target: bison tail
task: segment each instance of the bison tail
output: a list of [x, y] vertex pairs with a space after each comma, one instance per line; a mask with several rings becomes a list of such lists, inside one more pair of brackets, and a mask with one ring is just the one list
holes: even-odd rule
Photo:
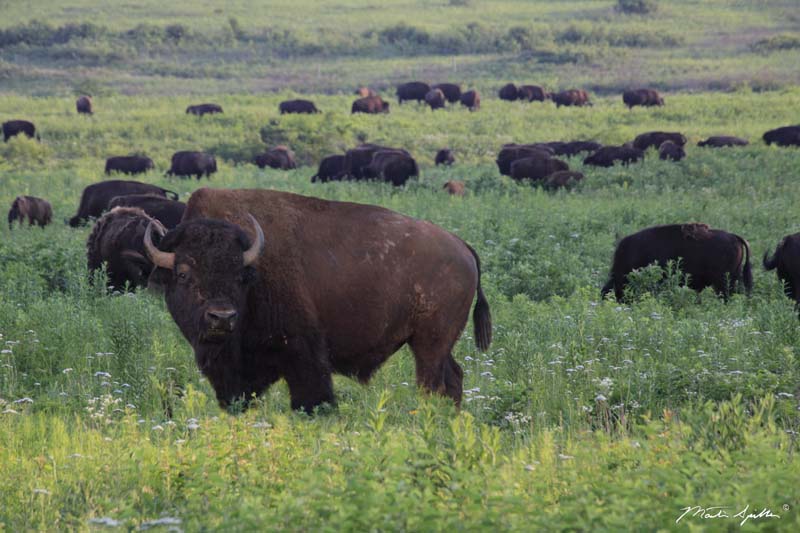
[[769, 271], [773, 270], [777, 267], [778, 261], [778, 248], [775, 252], [770, 259], [769, 254], [769, 250], [765, 251], [762, 261], [763, 266], [765, 270]]
[[738, 237], [744, 248], [745, 252], [745, 256], [742, 268], [742, 279], [746, 294], [750, 296], [753, 286], [753, 280], [750, 256], [750, 250], [749, 243], [745, 239]]
[[476, 302], [473, 313], [473, 319], [475, 342], [477, 347], [482, 351], [486, 351], [489, 347], [492, 341], [492, 325], [490, 308], [487, 300], [482, 290], [481, 281], [481, 269], [479, 256], [473, 248], [465, 243], [475, 260], [478, 273], [477, 296]]

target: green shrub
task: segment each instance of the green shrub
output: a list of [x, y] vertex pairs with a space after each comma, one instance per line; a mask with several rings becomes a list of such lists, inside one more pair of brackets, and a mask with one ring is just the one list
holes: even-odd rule
[[617, 10], [623, 13], [630, 14], [651, 14], [656, 12], [658, 8], [657, 0], [617, 0]]
[[757, 52], [765, 54], [777, 51], [800, 49], [800, 35], [796, 34], [782, 34], [763, 39], [757, 41], [751, 45], [751, 49]]

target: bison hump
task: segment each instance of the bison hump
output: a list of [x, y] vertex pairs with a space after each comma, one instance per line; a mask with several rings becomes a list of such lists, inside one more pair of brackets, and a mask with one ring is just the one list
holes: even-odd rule
[[684, 238], [695, 240], [704, 240], [711, 237], [711, 231], [709, 225], [702, 223], [689, 223], [681, 225], [681, 233]]

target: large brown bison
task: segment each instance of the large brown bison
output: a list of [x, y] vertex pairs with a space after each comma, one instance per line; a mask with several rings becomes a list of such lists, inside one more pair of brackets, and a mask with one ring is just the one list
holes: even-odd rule
[[698, 292], [709, 286], [725, 298], [741, 283], [748, 293], [752, 288], [752, 276], [749, 244], [740, 236], [720, 230], [712, 230], [706, 224], [690, 223], [658, 226], [645, 229], [624, 238], [618, 244], [615, 252], [609, 280], [602, 289], [603, 298], [613, 289], [617, 300], [622, 300], [629, 273], [655, 263], [664, 269], [670, 261], [680, 262], [681, 271], [689, 276], [688, 286]]
[[264, 153], [255, 157], [255, 164], [261, 169], [268, 167], [281, 170], [288, 170], [297, 168], [294, 152], [286, 146], [280, 145], [268, 150]]
[[528, 101], [528, 102], [535, 101], [543, 102], [551, 98], [551, 94], [540, 86], [534, 85], [523, 85], [518, 88], [518, 99]]
[[87, 263], [90, 283], [93, 283], [96, 271], [106, 264], [108, 289], [121, 291], [127, 288], [145, 287], [154, 265], [144, 250], [143, 237], [150, 224], [160, 236], [167, 232], [161, 223], [149, 216], [142, 209], [131, 207], [116, 207], [101, 217], [94, 226], [87, 240]]
[[466, 187], [463, 181], [457, 180], [451, 180], [444, 183], [443, 189], [449, 194], [453, 196], [465, 196]]
[[501, 100], [510, 101], [516, 101], [519, 97], [519, 90], [517, 86], [512, 83], [508, 83], [502, 87], [498, 92], [498, 95]]
[[9, 230], [12, 230], [13, 222], [18, 221], [21, 227], [27, 217], [29, 226], [36, 224], [42, 228], [52, 222], [52, 207], [49, 202], [41, 198], [30, 196], [18, 196], [14, 200], [8, 213], [8, 220]]
[[389, 113], [390, 105], [388, 102], [383, 101], [380, 96], [369, 96], [367, 97], [360, 98], [354, 101], [351, 107], [351, 114], [360, 113], [372, 114], [385, 113]]
[[329, 181], [340, 180], [343, 178], [345, 158], [345, 155], [330, 155], [322, 159], [319, 165], [317, 173], [311, 178], [311, 182], [313, 183], [318, 181], [324, 183]]
[[794, 126], [787, 126], [767, 131], [763, 136], [763, 139], [767, 145], [775, 144], [779, 146], [800, 146], [800, 125]]
[[513, 162], [519, 159], [534, 157], [541, 159], [547, 159], [553, 156], [553, 150], [549, 146], [534, 144], [517, 144], [511, 143], [503, 146], [498, 154], [496, 161], [500, 174], [510, 176], [511, 166]]
[[301, 99], [296, 99], [294, 100], [284, 101], [279, 104], [279, 108], [280, 114], [315, 114], [320, 112], [312, 101]]
[[659, 157], [661, 160], [680, 161], [686, 157], [686, 153], [682, 147], [669, 140], [662, 143], [659, 147]]
[[116, 156], [108, 158], [105, 165], [105, 174], [109, 175], [113, 172], [118, 172], [131, 175], [145, 173], [154, 168], [154, 161], [148, 157], [137, 155], [131, 156]]
[[539, 143], [539, 145], [548, 146], [553, 149], [554, 155], [569, 156], [573, 156], [583, 152], [594, 152], [602, 148], [602, 144], [592, 141], [569, 141], [565, 142], [559, 141], [553, 141], [555, 142]]
[[731, 136], [712, 136], [704, 140], [697, 142], [697, 147], [711, 147], [716, 148], [720, 147], [747, 146], [750, 142], [747, 140], [742, 138]]
[[564, 106], [592, 106], [588, 93], [585, 90], [571, 89], [552, 94], [551, 98], [557, 107]]
[[766, 251], [763, 258], [763, 265], [765, 270], [769, 271], [777, 269], [777, 275], [780, 281], [783, 283], [786, 296], [793, 299], [800, 308], [800, 233], [795, 233], [782, 238], [771, 258], [768, 251]]
[[157, 220], [167, 229], [171, 229], [177, 226], [180, 222], [184, 212], [186, 204], [182, 202], [169, 199], [162, 196], [150, 194], [134, 194], [114, 197], [109, 203], [108, 208], [110, 211], [116, 207], [133, 207], [141, 209], [149, 216]]
[[164, 174], [168, 176], [175, 176], [187, 178], [194, 175], [198, 180], [204, 175], [209, 179], [211, 174], [217, 172], [217, 163], [215, 158], [211, 155], [203, 152], [193, 151], [180, 151], [173, 154], [170, 169]]
[[433, 89], [425, 95], [425, 102], [430, 106], [431, 110], [434, 110], [444, 108], [446, 100], [444, 95], [442, 91], [438, 89]]
[[98, 217], [107, 210], [110, 202], [114, 197], [136, 194], [151, 194], [165, 197], [170, 196], [173, 200], [177, 200], [177, 193], [152, 185], [135, 181], [115, 180], [109, 180], [87, 186], [83, 191], [77, 213], [74, 217], [68, 220], [68, 224], [73, 227], [79, 226], [91, 217]]
[[366, 87], [361, 87], [355, 91], [355, 94], [362, 98], [378, 96], [377, 92], [374, 90], [370, 88]]
[[223, 109], [220, 105], [212, 103], [203, 103], [205, 104], [192, 105], [188, 106], [186, 110], [186, 114], [192, 114], [198, 116], [202, 116], [206, 114], [212, 114], [223, 113]]
[[457, 103], [461, 100], [462, 91], [460, 85], [452, 83], [441, 83], [432, 86], [431, 88], [440, 90], [443, 94], [447, 102], [451, 103]]
[[626, 90], [623, 94], [623, 102], [630, 110], [635, 106], [664, 106], [664, 98], [654, 89], [645, 89]]
[[670, 141], [681, 147], [685, 145], [687, 141], [685, 136], [678, 132], [668, 132], [654, 131], [652, 132], [648, 132], [638, 135], [633, 142], [633, 146], [638, 149], [644, 151], [651, 147], [657, 148], [666, 141]]
[[451, 166], [455, 161], [455, 159], [452, 150], [448, 149], [440, 149], [435, 156], [435, 166], [444, 165]]
[[36, 127], [32, 122], [24, 120], [13, 120], [2, 123], [2, 129], [4, 137], [4, 142], [7, 142], [11, 137], [22, 134], [30, 138], [34, 138], [39, 139], [39, 137], [36, 133]]
[[530, 157], [525, 157], [514, 161], [511, 165], [510, 170], [510, 177], [516, 181], [523, 181], [527, 180], [536, 181], [540, 181], [545, 179], [552, 174], [559, 171], [566, 171], [570, 169], [567, 163], [558, 159], [552, 158]]
[[398, 103], [401, 104], [405, 101], [415, 100], [419, 103], [425, 101], [425, 97], [432, 88], [426, 83], [417, 81], [399, 84], [395, 92], [398, 98]]
[[419, 176], [419, 169], [415, 160], [406, 150], [382, 149], [374, 153], [369, 165], [361, 171], [366, 179], [376, 179], [390, 183], [395, 186], [401, 186], [405, 184], [409, 178]]
[[471, 111], [476, 111], [480, 109], [480, 95], [478, 91], [474, 90], [469, 90], [462, 94], [460, 101], [462, 105], [466, 107]]
[[196, 363], [214, 389], [220, 406], [233, 410], [248, 403], [282, 377], [288, 384], [292, 408], [312, 412], [319, 404], [334, 403], [332, 372], [352, 376], [365, 383], [392, 354], [408, 343], [415, 358], [417, 384], [428, 391], [443, 394], [459, 403], [462, 396], [462, 371], [451, 352], [466, 324], [474, 295], [478, 294], [473, 314], [475, 343], [485, 351], [491, 342], [491, 313], [480, 283], [480, 262], [474, 250], [456, 236], [435, 225], [374, 206], [324, 200], [271, 190], [215, 190], [202, 188], [190, 197], [184, 221], [154, 246], [148, 229], [143, 242], [156, 268], [150, 276], [151, 284], [162, 286], [170, 314], [194, 350]]
[[583, 164], [592, 166], [611, 167], [618, 161], [623, 165], [627, 165], [630, 163], [639, 161], [644, 158], [644, 152], [636, 148], [625, 146], [607, 146], [601, 148], [584, 159]]
[[84, 114], [93, 115], [93, 109], [91, 96], [84, 95], [79, 97], [76, 101], [76, 109], [78, 114]]

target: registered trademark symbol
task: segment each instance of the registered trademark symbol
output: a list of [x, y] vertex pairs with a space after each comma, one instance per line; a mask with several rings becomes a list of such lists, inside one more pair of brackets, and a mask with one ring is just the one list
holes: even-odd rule
[[785, 511], [789, 511], [790, 507], [788, 504], [783, 504], [783, 510]]

